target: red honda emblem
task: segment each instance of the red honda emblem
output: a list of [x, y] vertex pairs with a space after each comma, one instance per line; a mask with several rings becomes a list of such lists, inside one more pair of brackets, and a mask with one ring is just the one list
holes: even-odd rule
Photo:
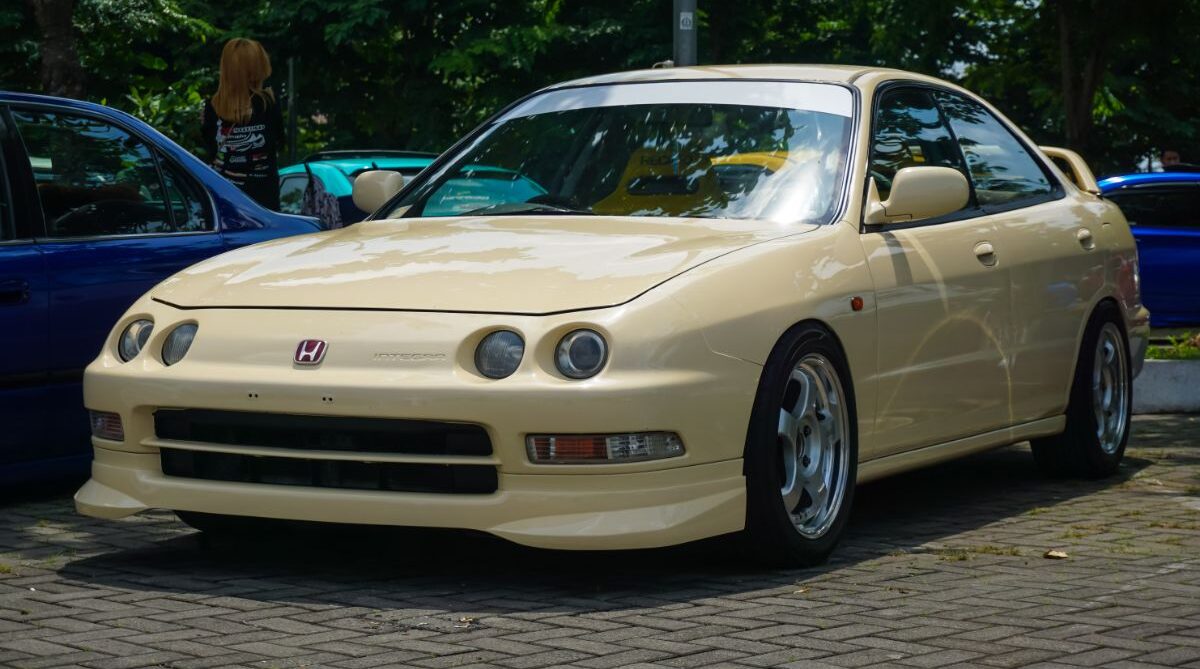
[[295, 351], [294, 360], [296, 364], [305, 365], [317, 365], [323, 360], [327, 347], [327, 343], [322, 340], [309, 339], [300, 341]]

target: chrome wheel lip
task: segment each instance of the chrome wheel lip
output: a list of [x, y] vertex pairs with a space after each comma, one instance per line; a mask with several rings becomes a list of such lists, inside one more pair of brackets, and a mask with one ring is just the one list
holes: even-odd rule
[[1096, 433], [1099, 445], [1103, 452], [1110, 455], [1116, 453], [1120, 446], [1127, 428], [1129, 417], [1129, 392], [1128, 355], [1123, 336], [1116, 324], [1108, 322], [1100, 330], [1093, 358], [1092, 383], [1092, 408], [1096, 423]]
[[821, 354], [811, 353], [802, 357], [792, 369], [779, 402], [780, 409], [777, 436], [781, 466], [780, 498], [797, 532], [806, 539], [816, 539], [825, 535], [836, 520], [845, 498], [849, 468], [849, 425], [846, 398], [839, 376], [830, 360]]

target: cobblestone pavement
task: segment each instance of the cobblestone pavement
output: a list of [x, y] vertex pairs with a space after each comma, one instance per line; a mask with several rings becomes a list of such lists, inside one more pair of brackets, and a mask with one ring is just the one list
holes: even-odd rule
[[[1055, 482], [1038, 477], [1026, 446], [1017, 446], [863, 487], [849, 534], [830, 564], [813, 570], [773, 571], [749, 567], [724, 550], [728, 541], [661, 551], [585, 554], [527, 550], [492, 539], [461, 534], [365, 531], [293, 532], [285, 538], [206, 544], [167, 513], [152, 513], [114, 523], [76, 517], [66, 492], [4, 501], [0, 525], [0, 666], [20, 668], [78, 666], [106, 669], [141, 667], [412, 667], [493, 666], [517, 669], [564, 665], [591, 668], [634, 666], [687, 667], [1019, 666], [1200, 667], [1200, 417], [1140, 418], [1121, 476], [1100, 482]], [[1067, 552], [1067, 559], [1045, 559], [1048, 548]]]

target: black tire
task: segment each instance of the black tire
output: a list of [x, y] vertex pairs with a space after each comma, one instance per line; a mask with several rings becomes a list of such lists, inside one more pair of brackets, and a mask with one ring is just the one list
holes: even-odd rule
[[[1128, 339], [1117, 307], [1106, 301], [1098, 306], [1089, 321], [1081, 345], [1066, 411], [1066, 428], [1060, 435], [1031, 440], [1032, 453], [1039, 467], [1049, 476], [1059, 477], [1101, 478], [1115, 474], [1123, 457], [1130, 432], [1132, 409], [1132, 369]], [[1101, 353], [1098, 347], [1103, 335], [1107, 341], [1119, 333], [1114, 349], [1123, 357], [1123, 371], [1110, 377], [1123, 376], [1124, 390], [1120, 400], [1114, 400], [1113, 411], [1123, 411], [1120, 428], [1108, 428], [1106, 437], [1101, 436], [1101, 422], [1098, 418], [1093, 384], [1097, 359]], [[1105, 422], [1113, 419], [1113, 413], [1100, 409], [1106, 415]]]
[[[854, 495], [858, 456], [855, 401], [849, 369], [840, 346], [830, 332], [817, 324], [799, 324], [788, 331], [773, 350], [762, 373], [748, 429], [744, 462], [747, 490], [747, 517], [742, 542], [752, 558], [762, 563], [790, 567], [817, 565], [825, 561], [837, 545], [849, 517]], [[840, 454], [829, 462], [842, 461], [836, 466], [841, 480], [840, 501], [835, 511], [831, 508], [824, 523], [828, 528], [816, 536], [805, 536], [785, 504], [785, 492], [788, 479], [796, 481], [801, 462], [787, 465], [788, 441], [781, 436], [781, 414], [786, 404], [793, 403], [788, 393], [801, 392], [791, 374], [799, 364], [819, 359], [828, 363], [840, 386], [839, 419], [844, 419], [840, 439], [827, 441], [839, 443]], [[804, 509], [805, 490], [796, 509]], [[804, 449], [794, 445], [793, 452], [800, 454]]]

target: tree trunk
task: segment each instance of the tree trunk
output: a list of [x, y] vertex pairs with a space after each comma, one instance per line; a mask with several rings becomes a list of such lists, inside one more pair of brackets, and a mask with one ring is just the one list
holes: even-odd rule
[[[1086, 155], [1094, 124], [1092, 116], [1095, 96], [1107, 67], [1108, 48], [1113, 27], [1105, 25], [1104, 3], [1086, 3], [1081, 12], [1082, 16], [1072, 16], [1070, 0], [1057, 0], [1056, 7], [1066, 142], [1068, 147]], [[1076, 38], [1085, 43], [1081, 60], [1075, 53]]]
[[51, 95], [75, 98], [82, 98], [84, 94], [85, 75], [76, 48], [73, 27], [73, 15], [75, 0], [28, 0], [41, 34], [39, 49], [41, 61], [41, 81], [44, 92]]

